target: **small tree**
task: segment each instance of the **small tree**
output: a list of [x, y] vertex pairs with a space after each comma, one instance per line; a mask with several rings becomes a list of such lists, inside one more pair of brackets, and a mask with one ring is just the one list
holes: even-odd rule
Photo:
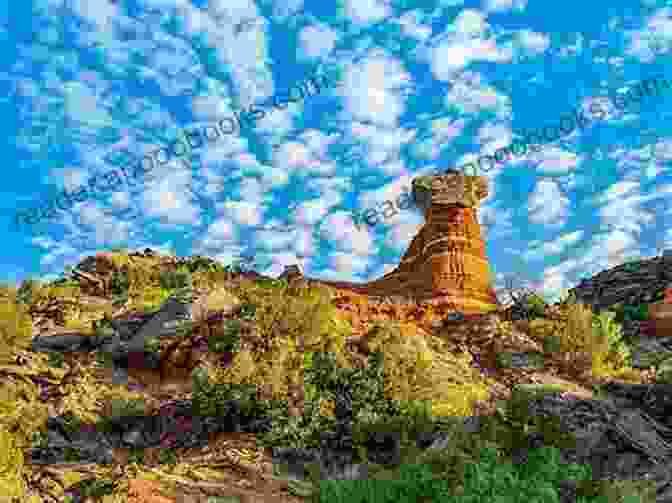
[[244, 254], [232, 260], [231, 263], [225, 266], [225, 271], [236, 274], [253, 271], [256, 264], [254, 255], [249, 254]]
[[527, 319], [526, 320], [545, 315], [544, 314], [547, 303], [543, 297], [530, 288], [519, 286], [521, 282], [519, 277], [512, 275], [508, 275], [504, 280], [505, 285], [503, 291], [505, 298], [505, 304], [509, 309], [513, 320]]
[[22, 282], [18, 290], [16, 295], [17, 303], [29, 305], [32, 301], [34, 292], [39, 288], [39, 282], [33, 279], [27, 279]]

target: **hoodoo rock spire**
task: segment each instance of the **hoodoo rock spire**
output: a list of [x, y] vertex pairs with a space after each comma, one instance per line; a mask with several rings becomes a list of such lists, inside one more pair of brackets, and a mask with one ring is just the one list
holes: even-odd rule
[[447, 305], [466, 313], [478, 313], [497, 309], [497, 301], [492, 284], [491, 272], [477, 216], [477, 207], [488, 194], [487, 178], [467, 175], [453, 171], [442, 175], [420, 177], [413, 180], [413, 196], [417, 206], [424, 211], [425, 224], [414, 238], [397, 268], [379, 279], [372, 282], [361, 284], [328, 281], [322, 282], [338, 288], [348, 288], [364, 294], [379, 296], [403, 296], [434, 304]]

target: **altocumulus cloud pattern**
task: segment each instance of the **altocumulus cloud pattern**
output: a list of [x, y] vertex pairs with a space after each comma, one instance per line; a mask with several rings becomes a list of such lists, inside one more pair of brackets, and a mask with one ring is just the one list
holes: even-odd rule
[[[255, 256], [261, 272], [273, 275], [300, 259], [307, 276], [346, 281], [366, 281], [380, 277], [397, 264], [423, 220], [408, 197], [412, 178], [461, 166], [489, 177], [490, 196], [480, 205], [479, 216], [498, 287], [506, 274], [523, 273], [551, 296], [609, 265], [672, 248], [670, 163], [672, 156], [669, 95], [672, 13], [663, 0], [611, 3], [608, 10], [588, 2], [401, 2], [346, 2], [327, 14], [321, 2], [251, 1], [93, 2], [13, 2], [11, 19], [0, 8], [0, 26], [5, 56], [0, 65], [3, 152], [6, 167], [3, 186], [5, 245], [0, 252], [6, 280], [55, 275], [82, 256], [106, 248], [172, 248], [180, 255], [208, 255], [224, 261], [243, 255]], [[360, 156], [349, 162], [347, 151]]]
[[[116, 171], [90, 177], [86, 186], [72, 192], [62, 191], [58, 196], [39, 208], [17, 212], [15, 222], [17, 226], [21, 223], [33, 225], [45, 218], [54, 218], [57, 214], [55, 209], [69, 210], [75, 202], [82, 202], [99, 192], [115, 191], [125, 181], [130, 184], [151, 171], [157, 166], [165, 165], [174, 158], [183, 158], [194, 149], [202, 148], [207, 142], [215, 142], [227, 135], [240, 133], [243, 127], [252, 127], [255, 121], [263, 119], [267, 112], [262, 105], [253, 105], [246, 110], [234, 112], [235, 119], [230, 117], [219, 120], [215, 125], [206, 125], [199, 130], [181, 131], [183, 139], [177, 139], [165, 147], [162, 147], [143, 157], [139, 160], [127, 152], [121, 151], [107, 159], [112, 162], [122, 162], [125, 166]], [[325, 76], [314, 76], [301, 84], [293, 87], [285, 94], [275, 95], [270, 102], [275, 109], [286, 109], [289, 103], [295, 103], [305, 98], [319, 93], [331, 84]]]

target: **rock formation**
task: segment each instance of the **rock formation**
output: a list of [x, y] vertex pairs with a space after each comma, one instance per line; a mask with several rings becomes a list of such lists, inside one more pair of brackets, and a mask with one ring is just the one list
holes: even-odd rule
[[[622, 305], [636, 306], [642, 304], [654, 304], [663, 300], [665, 289], [672, 286], [672, 255], [664, 255], [618, 265], [612, 268], [601, 272], [590, 278], [583, 279], [577, 286], [569, 290], [579, 301], [591, 306], [594, 311], [599, 312]], [[649, 320], [642, 321], [636, 320], [624, 320], [623, 325], [623, 334], [630, 338], [642, 336], [672, 336], [672, 328], [662, 320], [655, 320], [653, 315]]]
[[323, 282], [335, 287], [350, 289], [368, 295], [410, 297], [420, 301], [446, 305], [466, 313], [484, 312], [496, 309], [497, 301], [492, 285], [490, 268], [477, 217], [477, 204], [489, 194], [485, 177], [467, 176], [457, 171], [442, 175], [416, 178], [413, 182], [413, 196], [417, 204], [424, 212], [426, 223], [412, 241], [397, 268], [376, 281], [360, 285], [343, 282]]

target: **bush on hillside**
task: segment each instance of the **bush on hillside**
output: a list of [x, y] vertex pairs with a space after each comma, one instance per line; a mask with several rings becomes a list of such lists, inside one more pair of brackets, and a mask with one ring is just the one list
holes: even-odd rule
[[0, 301], [0, 361], [10, 373], [4, 376], [0, 388], [0, 493], [4, 496], [15, 496], [24, 501], [27, 488], [22, 476], [24, 468], [23, 449], [29, 446], [34, 433], [44, 424], [48, 415], [47, 407], [39, 398], [40, 389], [26, 375], [14, 375], [11, 370], [17, 363], [16, 358], [21, 354], [21, 358], [29, 358], [22, 366], [33, 369], [36, 365], [42, 370], [47, 370], [48, 366], [44, 355], [36, 355], [22, 351], [30, 347], [32, 332], [30, 317], [27, 313], [25, 306], [16, 303], [15, 291], [9, 290]]
[[160, 283], [161, 287], [168, 290], [188, 287], [191, 286], [191, 275], [188, 271], [182, 270], [175, 271], [167, 271], [162, 273], [160, 277]]
[[567, 361], [579, 372], [589, 370], [593, 376], [601, 378], [618, 378], [638, 383], [642, 378], [639, 372], [629, 367], [631, 359], [630, 350], [623, 336], [621, 325], [616, 322], [616, 316], [610, 312], [594, 314], [591, 308], [585, 304], [569, 302], [563, 306], [565, 317], [559, 320], [532, 320], [529, 325], [530, 335], [544, 344], [544, 351], [564, 354]]
[[16, 302], [15, 293], [11, 292], [7, 297], [0, 299], [0, 363], [5, 362], [13, 362], [14, 358], [18, 351], [30, 348], [32, 339], [32, 321], [25, 306]]
[[268, 384], [275, 398], [287, 398], [290, 387], [295, 384], [303, 387], [303, 365], [305, 352], [334, 352], [342, 366], [349, 366], [344, 352], [346, 335], [350, 333], [350, 326], [340, 318], [336, 308], [331, 305], [329, 293], [326, 289], [317, 287], [294, 291], [286, 287], [267, 289], [250, 282], [246, 282], [233, 292], [245, 304], [255, 306], [255, 324], [256, 336], [247, 341], [248, 346], [239, 352], [230, 368], [218, 369], [214, 379], [223, 382], [235, 382], [239, 379], [248, 379], [260, 386]]
[[527, 319], [532, 319], [539, 318], [544, 316], [547, 305], [547, 303], [543, 297], [537, 294], [531, 294], [525, 298], [526, 304]]
[[386, 396], [390, 399], [398, 401], [431, 401], [432, 413], [439, 416], [472, 416], [475, 402], [488, 399], [489, 381], [481, 376], [477, 370], [471, 366], [472, 356], [465, 352], [459, 355], [454, 355], [447, 352], [441, 339], [421, 336], [414, 325], [405, 323], [397, 324], [386, 323], [375, 326], [367, 336], [367, 344], [372, 351], [379, 349], [383, 351], [385, 362], [385, 384]]
[[130, 287], [130, 282], [127, 271], [115, 271], [112, 275], [110, 282], [110, 290], [112, 295], [116, 296], [123, 295], [127, 295]]
[[29, 279], [22, 282], [17, 292], [16, 299], [17, 303], [25, 305], [30, 305], [32, 302], [34, 293], [40, 286], [40, 282], [33, 279]]
[[[432, 465], [419, 463], [404, 464], [392, 474], [380, 473], [376, 478], [352, 481], [327, 480], [319, 483], [320, 492], [315, 501], [327, 503], [370, 503], [442, 502], [469, 503], [495, 501], [559, 501], [558, 488], [560, 481], [571, 480], [578, 481], [581, 488], [591, 481], [591, 469], [589, 465], [563, 465], [559, 463], [559, 452], [555, 449], [544, 447], [533, 451], [527, 464], [519, 466], [502, 462], [496, 448], [486, 447], [480, 450], [476, 459], [463, 468], [459, 485], [452, 486], [448, 480], [435, 476]], [[584, 497], [585, 490], [579, 490], [579, 503], [604, 503], [606, 499], [598, 493]]]
[[169, 290], [161, 287], [148, 286], [143, 289], [138, 291], [130, 297], [130, 303], [132, 308], [141, 310], [147, 312], [151, 312], [159, 309], [168, 298], [173, 294], [173, 290]]

